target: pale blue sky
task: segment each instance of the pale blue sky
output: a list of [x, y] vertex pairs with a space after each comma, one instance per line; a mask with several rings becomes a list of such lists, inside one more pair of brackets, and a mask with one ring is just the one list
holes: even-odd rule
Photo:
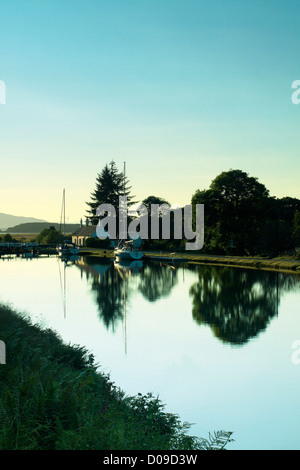
[[67, 213], [69, 221], [77, 221], [85, 215], [87, 201], [95, 186], [96, 174], [113, 158], [121, 171], [125, 160], [133, 192], [139, 201], [153, 193], [175, 204], [187, 204], [197, 189], [206, 189], [218, 174], [231, 168], [241, 169], [258, 178], [270, 191], [271, 195], [300, 197], [300, 131], [300, 106], [291, 102], [291, 83], [300, 78], [299, 54], [300, 48], [300, 3], [296, 0], [232, 0], [211, 2], [196, 0], [109, 0], [51, 0], [12, 0], [0, 4], [0, 79], [6, 83], [6, 105], [0, 105], [0, 147], [1, 165], [0, 212], [44, 218], [53, 221], [59, 221], [63, 187], [67, 192]]

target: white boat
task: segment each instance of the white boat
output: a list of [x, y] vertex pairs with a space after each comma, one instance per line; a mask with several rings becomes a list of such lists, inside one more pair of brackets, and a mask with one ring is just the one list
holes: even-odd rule
[[143, 257], [143, 251], [142, 251], [140, 243], [136, 243], [135, 244], [136, 240], [128, 240], [130, 241], [126, 241], [122, 242], [122, 244], [117, 246], [114, 251], [114, 255], [117, 261], [118, 260], [141, 260]]
[[63, 217], [63, 222], [64, 236], [63, 240], [56, 248], [57, 252], [60, 257], [64, 257], [78, 255], [79, 253], [79, 248], [73, 243], [66, 241], [65, 232], [65, 190], [64, 188], [63, 193], [62, 209], [61, 220], [61, 226], [62, 224], [62, 219]]
[[58, 255], [62, 257], [78, 255], [79, 253], [79, 249], [76, 245], [72, 243], [65, 242], [60, 245], [58, 245], [56, 249], [57, 249]]
[[144, 255], [144, 253], [142, 249], [142, 241], [139, 237], [135, 240], [125, 240], [121, 241], [114, 251], [115, 258], [121, 260], [135, 260], [142, 259]]

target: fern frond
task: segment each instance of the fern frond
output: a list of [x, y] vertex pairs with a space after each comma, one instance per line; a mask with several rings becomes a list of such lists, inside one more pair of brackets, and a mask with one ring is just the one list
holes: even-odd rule
[[201, 449], [204, 450], [224, 450], [226, 445], [230, 442], [234, 441], [235, 440], [230, 438], [233, 433], [229, 431], [225, 431], [221, 430], [213, 433], [214, 434], [210, 433], [209, 434], [208, 440], [204, 438], [200, 439]]

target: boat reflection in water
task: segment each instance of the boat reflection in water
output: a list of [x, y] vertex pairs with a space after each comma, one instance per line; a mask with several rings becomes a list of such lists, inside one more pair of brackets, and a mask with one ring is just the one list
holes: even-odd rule
[[[167, 411], [175, 412], [184, 420], [195, 423], [192, 434], [202, 436], [215, 423], [219, 426], [221, 416], [225, 429], [233, 429], [236, 434], [236, 445], [240, 448], [299, 448], [299, 422], [300, 418], [299, 397], [300, 382], [299, 369], [292, 361], [293, 346], [299, 326], [300, 280], [299, 275], [226, 266], [171, 263], [169, 259], [148, 259], [116, 262], [107, 251], [107, 257], [91, 256], [67, 257], [64, 262], [53, 257], [35, 259], [30, 262], [17, 257], [0, 261], [1, 297], [6, 301], [13, 301], [17, 308], [30, 312], [30, 318], [35, 323], [42, 313], [41, 321], [56, 331], [66, 343], [83, 346], [94, 355], [96, 364], [111, 375], [111, 380], [130, 396], [150, 391], [162, 397], [168, 405]], [[66, 322], [58, 306], [59, 300], [58, 269], [60, 269], [62, 286], [67, 280], [68, 290], [63, 289], [64, 313], [68, 307]], [[262, 432], [257, 433], [257, 425]]]
[[190, 300], [190, 306], [186, 306], [197, 327], [206, 326], [210, 327], [213, 335], [217, 340], [232, 347], [241, 347], [259, 336], [260, 332], [265, 331], [273, 319], [278, 315], [280, 300], [283, 294], [297, 288], [299, 284], [297, 277], [283, 273], [257, 271], [216, 266], [206, 266], [188, 265], [183, 263], [157, 262], [145, 260], [117, 260], [86, 257], [81, 259], [74, 264], [85, 274], [92, 291], [97, 308], [99, 318], [109, 331], [116, 332], [118, 323], [124, 321], [124, 297], [127, 310], [130, 302], [130, 309], [134, 311], [134, 298], [139, 293], [147, 301], [153, 304], [162, 299], [166, 299], [172, 296], [172, 292], [180, 285], [184, 284], [185, 273], [188, 279], [193, 279], [188, 289], [188, 296]]
[[79, 255], [75, 254], [66, 254], [59, 257], [61, 261], [65, 263], [66, 264], [75, 264], [78, 260], [79, 262]]
[[[67, 306], [67, 283], [66, 268], [69, 266], [75, 265], [79, 260], [79, 255], [66, 254], [64, 255], [58, 256], [57, 260], [58, 260], [59, 271], [60, 283], [62, 299], [64, 318], [66, 318]], [[63, 274], [61, 268], [61, 263], [65, 264], [64, 265], [63, 270]]]
[[60, 256], [61, 257], [77, 255], [79, 254], [79, 249], [74, 243], [67, 241], [66, 236], [65, 229], [66, 225], [65, 218], [65, 190], [64, 188], [63, 193], [62, 208], [60, 226], [61, 237], [62, 239], [56, 248], [59, 257]]
[[124, 312], [123, 319], [124, 331], [123, 329], [124, 334], [125, 352], [125, 356], [127, 353], [127, 334], [126, 311], [126, 277], [128, 276], [137, 274], [141, 272], [143, 268], [143, 261], [139, 260], [132, 261], [128, 260], [123, 260], [121, 261], [115, 261], [114, 266], [118, 272], [123, 281], [124, 288], [123, 289], [123, 304]]
[[114, 263], [115, 268], [120, 272], [120, 271], [126, 274], [137, 274], [141, 272], [143, 268], [143, 261], [141, 260], [137, 260], [133, 261], [122, 259], [124, 260], [116, 260]]

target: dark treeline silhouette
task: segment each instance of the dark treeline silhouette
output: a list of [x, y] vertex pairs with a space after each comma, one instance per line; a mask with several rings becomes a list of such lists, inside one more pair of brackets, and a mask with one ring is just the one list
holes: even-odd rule
[[119, 172], [115, 162], [111, 161], [110, 163], [105, 165], [101, 172], [97, 174], [95, 188], [90, 197], [90, 201], [85, 203], [89, 206], [87, 213], [87, 217], [93, 224], [97, 224], [99, 219], [97, 212], [98, 205], [109, 204], [115, 208], [115, 214], [111, 213], [106, 213], [105, 216], [115, 217], [116, 221], [117, 236], [118, 238], [119, 211], [125, 210], [119, 202], [119, 196], [126, 196], [127, 200], [127, 206], [129, 207], [136, 202], [131, 194], [131, 186], [129, 186], [129, 181], [125, 173], [125, 166], [123, 171]]
[[266, 187], [255, 178], [240, 170], [231, 170], [222, 173], [215, 178], [207, 190], [197, 190], [192, 198], [192, 205], [204, 204], [205, 216], [205, 240], [202, 252], [218, 254], [247, 255], [257, 255], [276, 256], [282, 253], [293, 253], [296, 247], [300, 245], [300, 199], [288, 197], [280, 198], [271, 197]]
[[[211, 183], [208, 189], [199, 189], [192, 195], [191, 203], [195, 211], [196, 204], [204, 204], [204, 245], [200, 253], [243, 255], [259, 255], [272, 257], [284, 253], [292, 254], [300, 244], [300, 199], [289, 197], [277, 198], [269, 195], [269, 190], [255, 177], [250, 176], [244, 171], [231, 169], [218, 175]], [[135, 202], [125, 172], [119, 172], [113, 160], [97, 175], [95, 189], [91, 194], [91, 201], [86, 203], [89, 207], [88, 216], [94, 225], [99, 219], [96, 214], [97, 207], [102, 204], [110, 204], [116, 209], [116, 227], [118, 233], [118, 221], [119, 203], [119, 196], [126, 195], [129, 209]], [[170, 234], [164, 240], [162, 230], [162, 215], [166, 209], [159, 213], [159, 234], [158, 239], [153, 239], [151, 232], [152, 220], [150, 216], [152, 204], [172, 206], [169, 202], [163, 198], [156, 195], [152, 195], [145, 198], [142, 203], [147, 209], [147, 216], [148, 238], [144, 240], [144, 249], [175, 251], [181, 251], [185, 249], [183, 216], [181, 224], [182, 237], [176, 238], [174, 226], [174, 212], [170, 210]], [[142, 215], [137, 208], [136, 216], [130, 215], [128, 220]]]

